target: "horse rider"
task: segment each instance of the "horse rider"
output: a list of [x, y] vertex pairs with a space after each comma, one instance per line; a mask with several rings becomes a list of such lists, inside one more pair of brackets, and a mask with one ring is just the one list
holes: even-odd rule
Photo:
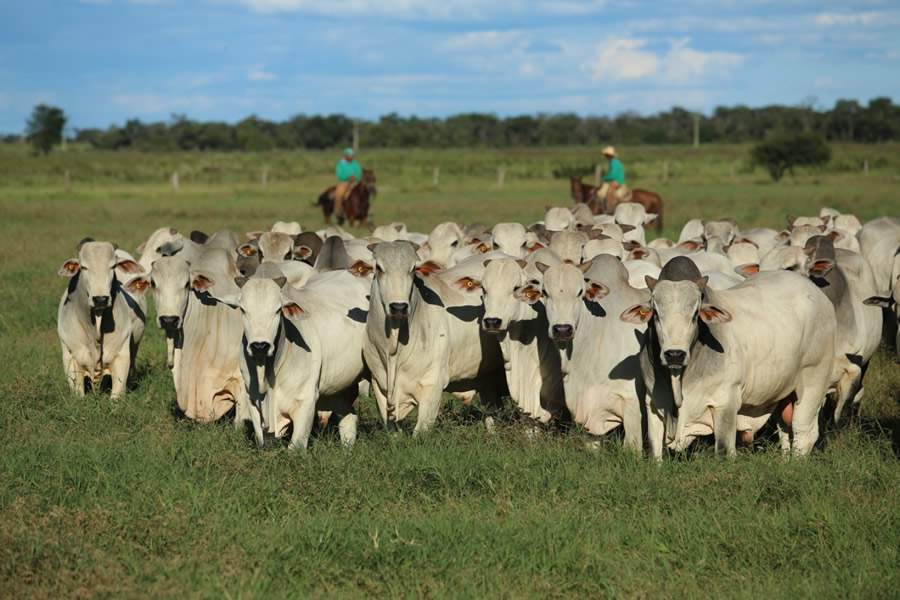
[[355, 158], [353, 149], [348, 147], [343, 152], [343, 157], [336, 163], [335, 174], [338, 181], [333, 193], [334, 205], [334, 213], [340, 216], [343, 202], [345, 201], [354, 185], [362, 179], [362, 169], [359, 162]]
[[602, 149], [603, 156], [608, 160], [608, 167], [602, 179], [602, 184], [596, 193], [606, 207], [611, 194], [615, 195], [616, 203], [628, 201], [631, 195], [631, 191], [625, 184], [625, 172], [623, 164], [617, 156], [614, 146], [608, 146]]

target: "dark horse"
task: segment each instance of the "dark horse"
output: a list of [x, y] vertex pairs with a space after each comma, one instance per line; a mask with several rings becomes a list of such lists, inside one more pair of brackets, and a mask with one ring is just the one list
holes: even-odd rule
[[[593, 214], [614, 214], [616, 206], [619, 202], [618, 196], [610, 192], [606, 198], [599, 198], [597, 194], [599, 187], [583, 183], [579, 177], [570, 177], [570, 194], [575, 203], [586, 203], [591, 210]], [[663, 200], [657, 193], [648, 190], [637, 188], [631, 191], [631, 201], [642, 204], [648, 213], [654, 213], [658, 216], [655, 222], [657, 232], [661, 232], [663, 225]]]
[[[377, 193], [375, 173], [370, 169], [364, 169], [362, 179], [353, 186], [342, 204], [340, 214], [336, 215], [337, 223], [342, 226], [346, 220], [352, 226], [358, 226], [364, 223], [368, 223], [370, 206], [371, 202]], [[326, 223], [330, 223], [334, 210], [334, 199], [333, 195], [336, 186], [331, 186], [320, 195], [315, 205], [322, 208], [324, 218]]]

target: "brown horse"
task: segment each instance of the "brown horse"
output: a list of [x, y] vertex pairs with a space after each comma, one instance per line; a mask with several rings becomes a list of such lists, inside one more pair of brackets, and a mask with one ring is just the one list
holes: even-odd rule
[[[620, 201], [611, 189], [606, 198], [599, 198], [597, 194], [599, 187], [583, 183], [580, 178], [570, 177], [570, 195], [576, 203], [583, 202], [589, 206], [593, 214], [614, 214], [616, 206]], [[654, 192], [639, 188], [631, 190], [631, 197], [630, 201], [642, 204], [647, 211], [658, 215], [655, 223], [657, 232], [661, 232], [663, 225], [663, 202], [661, 197]]]
[[[341, 214], [336, 217], [339, 224], [343, 224], [346, 219], [352, 225], [367, 222], [371, 199], [373, 199], [377, 192], [375, 185], [376, 181], [374, 171], [370, 169], [363, 169], [362, 180], [354, 185], [351, 189], [341, 208]], [[330, 224], [335, 207], [334, 194], [336, 186], [331, 186], [324, 191], [313, 206], [321, 206], [325, 223]]]
[[371, 201], [377, 193], [375, 173], [369, 169], [364, 169], [361, 181], [354, 185], [344, 202], [342, 208], [343, 215], [338, 215], [338, 223], [342, 225], [345, 218], [351, 227], [360, 225], [369, 222], [369, 213]]

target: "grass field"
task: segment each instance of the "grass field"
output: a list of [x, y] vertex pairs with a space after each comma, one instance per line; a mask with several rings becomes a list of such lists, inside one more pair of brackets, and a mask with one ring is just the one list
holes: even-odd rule
[[[155, 227], [255, 230], [285, 218], [316, 226], [321, 218], [309, 204], [330, 181], [332, 154], [139, 155], [72, 152], [35, 160], [17, 149], [0, 148], [0, 399], [0, 597], [306, 597], [310, 596], [581, 597], [897, 597], [900, 579], [900, 371], [886, 347], [878, 353], [869, 372], [860, 422], [827, 437], [824, 448], [805, 460], [782, 460], [772, 442], [741, 452], [736, 461], [717, 460], [707, 448], [658, 464], [629, 455], [614, 438], [589, 452], [579, 431], [526, 438], [524, 425], [510, 415], [490, 437], [479, 424], [476, 410], [449, 401], [434, 433], [422, 438], [388, 436], [379, 425], [372, 399], [361, 398], [361, 434], [356, 448], [345, 452], [334, 437], [318, 437], [307, 454], [292, 454], [273, 443], [260, 452], [229, 424], [199, 426], [173, 417], [174, 394], [160, 331], [150, 326], [140, 353], [134, 390], [115, 403], [106, 396], [72, 397], [64, 383], [56, 331], [56, 305], [65, 283], [55, 272], [86, 234], [134, 249]], [[623, 149], [632, 184], [661, 191], [666, 201], [666, 234], [673, 237], [690, 217], [734, 216], [741, 225], [782, 226], [786, 214], [813, 214], [823, 203], [868, 219], [883, 214], [900, 215], [900, 145], [837, 147], [832, 166], [773, 185], [745, 164], [746, 147]], [[553, 149], [544, 151], [386, 151], [361, 157], [379, 171], [379, 193], [374, 210], [377, 222], [402, 220], [423, 231], [440, 221], [535, 221], [549, 204], [569, 204], [567, 182], [550, 176], [559, 165], [590, 164], [594, 149]], [[508, 167], [505, 186], [496, 187], [496, 166]], [[176, 193], [166, 181], [178, 169], [183, 183]], [[272, 179], [264, 189], [258, 176], [267, 165]], [[440, 186], [432, 186], [432, 167], [440, 164]], [[670, 163], [670, 178], [661, 180], [664, 161]]]

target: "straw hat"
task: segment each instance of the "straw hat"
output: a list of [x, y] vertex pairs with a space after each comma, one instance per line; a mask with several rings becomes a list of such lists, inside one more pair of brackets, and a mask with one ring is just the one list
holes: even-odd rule
[[606, 156], [610, 156], [614, 157], [616, 156], [616, 152], [614, 147], [612, 146], [607, 146], [602, 150], [602, 154]]

